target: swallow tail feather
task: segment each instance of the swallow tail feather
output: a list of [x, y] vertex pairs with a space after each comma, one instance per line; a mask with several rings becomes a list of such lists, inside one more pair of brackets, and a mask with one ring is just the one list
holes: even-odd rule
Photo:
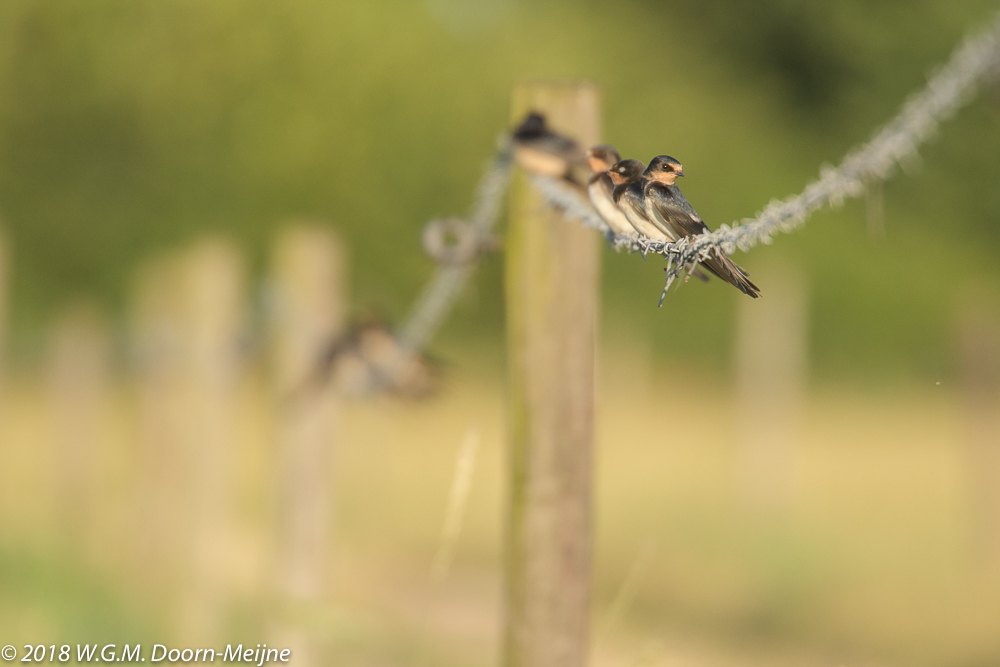
[[726, 255], [717, 249], [713, 249], [710, 258], [702, 262], [703, 266], [720, 278], [731, 284], [744, 293], [753, 298], [759, 298], [760, 290], [754, 283], [749, 280], [749, 274]]

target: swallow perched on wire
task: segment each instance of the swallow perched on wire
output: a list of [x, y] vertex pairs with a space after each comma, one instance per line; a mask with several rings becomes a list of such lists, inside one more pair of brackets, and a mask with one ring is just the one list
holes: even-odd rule
[[[675, 158], [661, 154], [653, 159], [643, 174], [642, 181], [643, 199], [648, 216], [659, 227], [669, 227], [677, 238], [696, 236], [711, 231], [682, 194], [675, 182], [676, 178], [684, 176], [683, 167]], [[753, 298], [760, 296], [760, 289], [750, 281], [747, 272], [735, 263], [719, 248], [713, 246], [709, 251], [709, 258], [700, 261], [705, 268]]]
[[613, 146], [603, 144], [589, 148], [586, 153], [590, 168], [593, 173], [588, 182], [588, 194], [591, 202], [601, 217], [616, 236], [635, 237], [637, 232], [629, 222], [625, 214], [614, 201], [613, 193], [615, 186], [608, 172], [612, 165], [622, 160], [619, 153]]
[[421, 352], [405, 353], [397, 336], [392, 333], [388, 323], [377, 313], [370, 313], [345, 332], [327, 341], [303, 382], [288, 395], [288, 401], [293, 404], [312, 394], [318, 394], [332, 384], [351, 395], [362, 395], [377, 391], [384, 391], [414, 397], [426, 395], [435, 390], [439, 364]]
[[[623, 212], [634, 231], [652, 240], [667, 243], [676, 241], [677, 237], [669, 227], [656, 225], [647, 213], [643, 192], [643, 174], [644, 166], [641, 161], [632, 159], [617, 161], [607, 172], [615, 186], [613, 193], [613, 201]], [[696, 267], [688, 273], [704, 282], [708, 282], [708, 276]]]
[[644, 200], [642, 179], [645, 166], [641, 161], [634, 159], [627, 159], [616, 162], [607, 172], [615, 187], [612, 193], [614, 203], [623, 211], [627, 220], [636, 232], [652, 240], [666, 242], [676, 241], [676, 236], [666, 233], [653, 224], [646, 210]]
[[562, 179], [580, 188], [584, 188], [588, 177], [588, 165], [584, 152], [578, 144], [570, 138], [555, 132], [549, 128], [543, 115], [532, 111], [513, 132], [514, 156], [520, 166], [531, 173]]

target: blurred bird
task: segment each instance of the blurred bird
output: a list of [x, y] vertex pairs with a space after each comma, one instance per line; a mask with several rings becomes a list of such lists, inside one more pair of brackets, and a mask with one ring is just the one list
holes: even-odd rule
[[613, 195], [615, 186], [608, 172], [611, 166], [621, 160], [619, 153], [613, 146], [603, 144], [592, 147], [586, 151], [586, 155], [590, 168], [593, 173], [588, 182], [588, 192], [591, 203], [616, 236], [635, 237], [636, 233], [635, 229], [629, 222], [621, 208], [615, 203]]
[[520, 166], [531, 173], [562, 179], [582, 189], [584, 188], [589, 174], [587, 161], [584, 152], [574, 140], [553, 131], [548, 127], [544, 115], [532, 111], [512, 134], [514, 145], [514, 157]]
[[634, 231], [652, 240], [666, 242], [676, 241], [677, 237], [669, 230], [662, 230], [654, 224], [647, 213], [644, 201], [642, 177], [645, 166], [641, 161], [634, 159], [616, 161], [607, 172], [614, 186], [612, 195], [614, 203], [622, 210]]
[[[642, 194], [648, 218], [660, 228], [669, 228], [676, 238], [695, 236], [711, 231], [687, 201], [675, 183], [676, 178], [684, 176], [683, 167], [675, 158], [661, 154], [653, 159], [642, 175]], [[750, 281], [747, 272], [735, 263], [720, 249], [714, 247], [709, 250], [710, 258], [700, 261], [707, 269], [754, 299], [760, 295], [760, 289]]]
[[425, 354], [405, 350], [398, 339], [391, 333], [388, 323], [378, 313], [372, 312], [365, 316], [341, 335], [329, 340], [317, 358], [311, 371], [300, 386], [294, 389], [288, 397], [291, 402], [297, 402], [307, 395], [319, 393], [331, 384], [347, 395], [363, 395], [379, 391], [410, 397], [422, 397], [430, 394], [436, 389], [440, 375], [437, 362]]

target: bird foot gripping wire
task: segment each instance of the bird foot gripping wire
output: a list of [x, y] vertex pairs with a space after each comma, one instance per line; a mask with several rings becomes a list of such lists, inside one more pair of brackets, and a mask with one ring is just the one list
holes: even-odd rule
[[[773, 200], [753, 218], [745, 218], [739, 224], [723, 225], [716, 232], [707, 232], [671, 243], [657, 242], [645, 237], [634, 238], [618, 236], [614, 241], [615, 248], [641, 253], [644, 258], [651, 253], [675, 259], [668, 265], [665, 293], [682, 268], [693, 261], [711, 260], [711, 248], [727, 255], [738, 249], [745, 252], [760, 244], [770, 244], [775, 233], [792, 231], [803, 225], [810, 215], [824, 206], [840, 207], [845, 200], [862, 196], [868, 184], [888, 180], [896, 166], [911, 172], [911, 165], [920, 163], [918, 147], [933, 137], [938, 126], [974, 98], [981, 83], [995, 84], [1000, 78], [1000, 11], [983, 31], [971, 31], [953, 52], [951, 58], [931, 76], [924, 89], [909, 98], [894, 118], [875, 134], [870, 141], [849, 151], [839, 166], [822, 165], [819, 178], [808, 185], [801, 193], [782, 200]], [[551, 204], [558, 205], [569, 217], [575, 217], [585, 224], [594, 217], [592, 212], [581, 213], [587, 201], [581, 196], [569, 197], [550, 188], [541, 192]]]
[[[659, 254], [667, 257], [666, 280], [659, 304], [661, 308], [668, 290], [683, 269], [691, 264], [692, 271], [709, 258], [712, 246], [728, 254], [737, 249], [747, 252], [759, 243], [769, 243], [774, 232], [790, 232], [802, 225], [813, 212], [824, 206], [863, 194], [865, 182], [886, 180], [897, 163], [904, 170], [918, 158], [917, 147], [931, 137], [938, 124], [972, 99], [981, 80], [1000, 81], [1000, 12], [986, 31], [970, 34], [955, 51], [950, 61], [933, 76], [924, 90], [906, 102], [898, 115], [866, 144], [851, 151], [839, 167], [822, 170], [820, 179], [807, 186], [803, 192], [783, 200], [772, 200], [756, 217], [731, 226], [721, 225], [719, 230], [671, 243], [640, 237], [618, 236], [613, 239], [613, 247], [643, 254]], [[504, 133], [498, 141], [498, 152], [481, 182], [471, 224], [455, 219], [434, 221], [424, 230], [424, 249], [441, 265], [398, 336], [404, 349], [420, 350], [446, 315], [469, 274], [464, 270], [482, 255], [497, 250], [499, 245], [490, 232], [498, 218], [513, 156], [512, 136]], [[609, 229], [584, 196], [556, 178], [536, 176], [532, 179], [547, 202], [568, 216], [608, 234]]]

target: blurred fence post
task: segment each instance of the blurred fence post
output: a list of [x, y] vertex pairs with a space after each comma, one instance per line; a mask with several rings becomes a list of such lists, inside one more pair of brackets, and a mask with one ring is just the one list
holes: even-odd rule
[[98, 545], [116, 536], [108, 534], [104, 521], [98, 521], [104, 478], [101, 467], [103, 418], [106, 412], [110, 386], [111, 341], [108, 326], [100, 310], [89, 302], [74, 303], [64, 310], [55, 323], [49, 343], [48, 376], [50, 420], [55, 455], [60, 533], [66, 540], [75, 557], [95, 558]]
[[218, 639], [230, 567], [226, 560], [232, 557], [234, 472], [237, 385], [241, 374], [240, 339], [246, 311], [246, 271], [241, 255], [231, 242], [221, 239], [204, 239], [188, 249], [181, 257], [178, 288], [182, 315], [181, 334], [188, 468], [184, 476], [195, 506], [188, 529], [192, 535], [191, 574], [181, 622], [184, 640], [208, 642]]
[[[592, 443], [595, 390], [596, 327], [599, 293], [599, 236], [551, 210], [521, 174], [514, 178], [506, 253], [506, 295], [509, 379], [510, 487], [506, 564], [506, 620], [503, 664], [507, 667], [579, 667], [586, 663], [590, 604]], [[531, 109], [545, 114], [552, 127], [589, 147], [599, 140], [599, 90], [586, 82], [529, 82], [514, 89], [513, 114], [516, 123]]]
[[738, 477], [743, 494], [755, 509], [767, 512], [784, 510], [790, 499], [794, 464], [799, 437], [803, 398], [808, 367], [808, 305], [804, 274], [793, 266], [778, 264], [753, 273], [768, 289], [764, 299], [739, 299], [736, 360], [739, 404], [737, 429], [740, 444]]
[[2, 430], [5, 425], [7, 366], [8, 359], [7, 352], [9, 317], [9, 288], [11, 261], [10, 247], [7, 235], [0, 227], [0, 437], [4, 436]]
[[975, 284], [963, 291], [958, 310], [957, 353], [959, 365], [959, 378], [965, 425], [972, 545], [977, 559], [989, 567], [1000, 567], [1000, 298]]
[[280, 515], [279, 574], [283, 593], [294, 599], [307, 600], [320, 597], [326, 584], [332, 497], [332, 451], [335, 441], [336, 396], [332, 383], [311, 385], [308, 380], [315, 376], [316, 366], [326, 348], [342, 333], [345, 304], [344, 289], [344, 260], [339, 242], [330, 230], [320, 227], [297, 226], [284, 231], [277, 241], [273, 257], [274, 318], [274, 368], [279, 414], [278, 434], [281, 462], [281, 494], [283, 505]]
[[184, 534], [182, 520], [192, 509], [190, 495], [181, 492], [183, 470], [185, 466], [183, 425], [186, 418], [182, 387], [181, 308], [177, 291], [177, 261], [169, 254], [149, 262], [141, 269], [134, 290], [131, 317], [132, 354], [136, 377], [139, 408], [139, 454], [134, 522], [136, 531], [135, 574], [140, 580], [136, 588], [152, 598], [171, 590], [179, 577], [183, 555], [190, 551], [190, 545]]
[[133, 335], [139, 383], [141, 453], [138, 510], [139, 573], [159, 596], [173, 595], [179, 604], [178, 637], [188, 641], [211, 641], [217, 638], [224, 600], [232, 525], [233, 468], [236, 388], [239, 377], [239, 339], [245, 306], [245, 267], [238, 251], [226, 240], [208, 239], [149, 263], [140, 277], [133, 310]]

